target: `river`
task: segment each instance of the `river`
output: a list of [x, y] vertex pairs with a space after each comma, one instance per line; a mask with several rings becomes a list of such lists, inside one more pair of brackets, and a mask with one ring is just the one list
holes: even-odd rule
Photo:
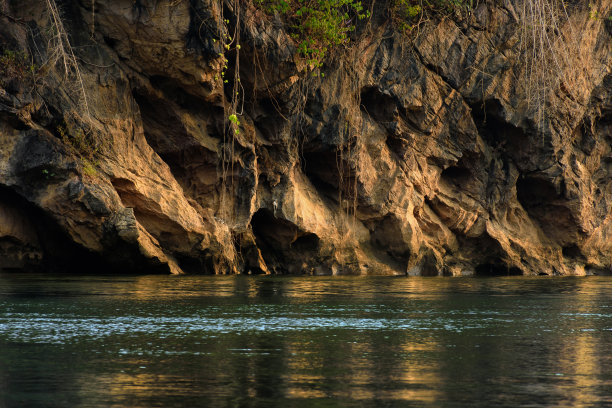
[[579, 407], [612, 406], [612, 277], [407, 278], [395, 277], [95, 276], [0, 274], [0, 407], [444, 407]]

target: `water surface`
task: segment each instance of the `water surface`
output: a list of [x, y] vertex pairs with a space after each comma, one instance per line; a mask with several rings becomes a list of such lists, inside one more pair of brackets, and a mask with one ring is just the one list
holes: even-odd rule
[[57, 276], [9, 274], [0, 276], [0, 407], [170, 407], [174, 406], [231, 407], [550, 407], [612, 406], [612, 277], [563, 278], [475, 278], [249, 277], [160, 276], [126, 277]]

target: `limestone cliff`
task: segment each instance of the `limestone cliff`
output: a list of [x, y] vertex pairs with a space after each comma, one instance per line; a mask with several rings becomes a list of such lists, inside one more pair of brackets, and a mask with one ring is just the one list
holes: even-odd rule
[[[575, 67], [568, 80], [556, 81], [539, 111], [529, 101], [530, 81], [516, 0], [477, 2], [467, 13], [433, 17], [409, 34], [395, 27], [385, 1], [365, 2], [372, 15], [358, 23], [349, 43], [330, 51], [316, 74], [298, 54], [296, 41], [283, 17], [263, 10], [254, 1], [182, 0], [0, 0], [0, 40], [4, 53], [0, 69], [0, 268], [117, 272], [467, 275], [474, 274], [609, 274], [612, 266], [612, 25], [612, 0], [601, 0], [573, 8], [555, 34], [580, 44], [556, 67]], [[231, 49], [223, 49], [225, 36], [234, 42]]]

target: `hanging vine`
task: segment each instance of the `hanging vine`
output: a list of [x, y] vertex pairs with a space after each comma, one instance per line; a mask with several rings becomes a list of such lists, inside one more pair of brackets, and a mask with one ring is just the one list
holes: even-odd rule
[[[212, 40], [216, 43], [218, 42], [220, 47], [219, 56], [222, 63], [220, 73], [214, 77], [219, 86], [224, 89], [223, 110], [224, 117], [223, 128], [222, 159], [221, 159], [222, 187], [220, 205], [220, 210], [224, 218], [231, 222], [234, 216], [233, 205], [229, 204], [235, 192], [235, 156], [236, 142], [241, 133], [241, 123], [239, 118], [244, 114], [244, 89], [240, 81], [240, 33], [241, 17], [239, 0], [221, 0], [218, 18], [220, 22], [218, 34], [218, 39]], [[229, 53], [233, 53], [233, 73], [229, 72]], [[230, 16], [226, 16], [224, 12], [225, 7], [232, 12], [233, 27], [230, 26]], [[228, 185], [228, 174], [230, 178]]]
[[568, 5], [565, 0], [516, 0], [521, 21], [521, 50], [524, 60], [525, 93], [527, 105], [534, 113], [537, 125], [542, 129], [546, 122], [546, 109], [554, 93], [561, 87], [567, 91], [571, 88], [571, 84], [581, 76], [580, 65], [577, 60], [580, 56], [580, 37], [569, 16]]

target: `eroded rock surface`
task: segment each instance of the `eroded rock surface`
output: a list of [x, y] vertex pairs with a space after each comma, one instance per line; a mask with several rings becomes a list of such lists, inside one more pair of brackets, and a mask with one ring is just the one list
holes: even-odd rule
[[[0, 39], [4, 50], [21, 51], [34, 59], [36, 74], [2, 73], [0, 95], [0, 269], [61, 269], [175, 273], [246, 273], [444, 275], [570, 274], [611, 273], [612, 262], [612, 27], [607, 20], [591, 18], [588, 10], [576, 10], [569, 19], [579, 30], [580, 53], [574, 57], [582, 70], [572, 83], [561, 83], [546, 106], [547, 122], [540, 121], [525, 102], [525, 74], [517, 15], [512, 1], [483, 3], [462, 19], [445, 18], [427, 24], [411, 39], [393, 29], [382, 4], [374, 6], [371, 22], [358, 28], [350, 48], [339, 51], [326, 62], [321, 76], [310, 76], [297, 54], [295, 42], [280, 22], [245, 0], [237, 10], [214, 0], [58, 1], [79, 64], [82, 82], [44, 64], [51, 52], [43, 34], [52, 30], [44, 0], [17, 1], [0, 1]], [[237, 67], [236, 50], [224, 52], [218, 39], [237, 26], [241, 48]], [[240, 90], [239, 132], [231, 131], [228, 120], [234, 89]], [[240, 89], [220, 78], [227, 57], [227, 78], [239, 70]], [[612, 12], [610, 0], [593, 3], [604, 17]]]

